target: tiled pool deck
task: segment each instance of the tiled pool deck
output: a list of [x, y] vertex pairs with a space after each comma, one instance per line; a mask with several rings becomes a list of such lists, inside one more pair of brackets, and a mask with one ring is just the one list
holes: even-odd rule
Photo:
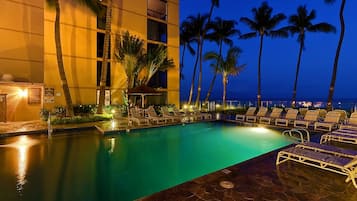
[[[143, 201], [204, 201], [208, 200], [213, 201], [223, 201], [228, 200], [237, 201], [241, 200], [268, 201], [357, 201], [357, 191], [351, 183], [344, 183], [345, 176], [290, 161], [281, 164], [277, 167], [275, 164], [276, 156], [278, 151], [274, 151], [267, 154], [207, 175], [143, 198], [138, 200]], [[0, 123], [0, 137], [24, 134], [29, 133], [41, 133], [46, 132], [47, 127], [46, 123], [39, 121], [31, 122]], [[55, 129], [59, 130], [83, 128], [92, 128], [95, 126], [110, 130], [111, 122], [102, 122], [100, 123], [90, 123], [78, 125], [56, 126]], [[219, 184], [223, 183], [234, 184], [229, 188], [224, 188]], [[357, 145], [351, 145], [347, 148], [357, 149]]]

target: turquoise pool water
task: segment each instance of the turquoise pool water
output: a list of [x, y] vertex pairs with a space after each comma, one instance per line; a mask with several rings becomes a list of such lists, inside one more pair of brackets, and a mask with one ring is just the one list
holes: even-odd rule
[[0, 139], [0, 200], [9, 201], [15, 200], [32, 201], [88, 201], [133, 200], [162, 190], [209, 173], [260, 155], [289, 144], [290, 142], [276, 131], [260, 128], [239, 127], [233, 124], [213, 123], [199, 123], [193, 124], [139, 130], [110, 136], [102, 136], [93, 131], [83, 131], [66, 135], [53, 136], [50, 140], [45, 136], [23, 136]]

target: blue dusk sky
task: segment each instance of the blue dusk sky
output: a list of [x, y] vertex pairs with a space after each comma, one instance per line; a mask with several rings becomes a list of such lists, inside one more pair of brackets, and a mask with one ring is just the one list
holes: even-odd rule
[[[316, 18], [312, 23], [328, 22], [336, 27], [337, 33], [306, 33], [305, 48], [302, 55], [297, 91], [297, 99], [312, 99], [326, 101], [331, 78], [334, 59], [340, 33], [339, 14], [340, 0], [332, 4], [325, 4], [323, 0], [271, 0], [267, 3], [273, 8], [273, 15], [282, 12], [288, 17], [293, 14], [297, 13], [297, 6], [306, 5], [308, 10], [316, 9]], [[299, 47], [296, 35], [285, 39], [284, 38], [272, 39], [265, 36], [263, 47], [261, 68], [262, 84], [262, 100], [281, 99], [290, 100], [292, 93]], [[357, 8], [357, 0], [347, 0], [344, 13], [346, 30], [339, 61], [334, 100], [350, 98], [357, 98], [357, 59], [357, 53], [356, 49], [357, 43], [357, 28], [355, 8]], [[257, 91], [257, 73], [259, 42], [259, 37], [243, 40], [234, 37], [234, 44], [243, 50], [238, 63], [247, 65], [244, 71], [236, 77], [229, 77], [227, 89], [227, 100], [255, 99]], [[218, 16], [224, 19], [232, 19], [238, 22], [237, 28], [242, 34], [250, 32], [249, 28], [238, 20], [242, 17], [253, 18], [252, 8], [260, 6], [263, 0], [220, 0], [220, 7], [213, 10], [213, 17]], [[189, 15], [197, 15], [197, 13], [208, 13], [210, 5], [210, 0], [180, 0], [180, 23]], [[186, 101], [188, 97], [194, 63], [194, 58], [187, 51], [185, 55], [183, 72], [185, 79], [181, 81], [181, 100]], [[203, 62], [203, 84], [201, 98], [205, 98], [213, 74], [208, 62]], [[212, 98], [218, 100], [222, 98], [222, 84], [221, 75], [216, 81]], [[216, 44], [205, 41], [204, 52], [218, 49]], [[286, 26], [288, 20], [284, 20], [278, 27]]]

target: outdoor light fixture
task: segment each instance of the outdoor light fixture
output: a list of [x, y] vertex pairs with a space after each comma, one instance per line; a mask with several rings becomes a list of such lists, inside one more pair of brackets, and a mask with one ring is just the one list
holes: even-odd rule
[[17, 93], [19, 97], [24, 98], [28, 96], [28, 90], [26, 89], [19, 89]]

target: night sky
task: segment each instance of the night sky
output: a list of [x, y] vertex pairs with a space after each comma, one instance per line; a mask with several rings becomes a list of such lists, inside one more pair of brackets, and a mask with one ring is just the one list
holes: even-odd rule
[[[271, 0], [267, 3], [273, 8], [273, 15], [282, 12], [288, 17], [293, 14], [297, 13], [297, 6], [306, 5], [308, 10], [316, 9], [316, 17], [313, 23], [327, 22], [335, 26], [337, 33], [306, 33], [305, 49], [302, 55], [297, 92], [297, 100], [319, 100], [326, 101], [331, 77], [334, 59], [340, 31], [339, 15], [340, 0], [332, 4], [325, 4], [323, 0]], [[297, 40], [297, 35], [285, 38], [272, 39], [265, 36], [263, 47], [261, 68], [262, 72], [262, 100], [280, 99], [290, 100], [292, 93], [299, 47]], [[354, 20], [357, 16], [354, 12], [357, 7], [357, 0], [347, 0], [344, 13], [346, 28], [342, 49], [340, 55], [334, 100], [357, 98], [357, 59], [357, 53], [356, 49], [357, 43], [357, 24]], [[255, 100], [257, 89], [257, 71], [259, 44], [259, 37], [243, 40], [234, 37], [234, 44], [243, 50], [238, 64], [247, 64], [245, 70], [236, 77], [229, 77], [229, 82], [227, 88], [227, 99], [243, 100], [250, 99]], [[238, 22], [241, 17], [253, 18], [252, 8], [261, 6], [262, 0], [221, 0], [219, 8], [215, 8], [212, 19], [216, 16], [226, 19], [235, 19], [238, 23], [237, 28], [243, 34], [251, 31], [245, 24]], [[180, 0], [180, 17], [181, 23], [187, 16], [199, 13], [208, 13], [210, 5], [210, 0]], [[185, 52], [184, 74], [185, 78], [181, 83], [181, 100], [187, 101], [195, 58]], [[202, 92], [201, 97], [205, 98], [213, 73], [208, 61], [203, 64], [204, 71]], [[212, 99], [222, 99], [222, 86], [221, 75], [216, 82]], [[217, 44], [205, 42], [204, 52], [218, 49]], [[277, 26], [277, 27], [287, 26], [287, 19]]]

